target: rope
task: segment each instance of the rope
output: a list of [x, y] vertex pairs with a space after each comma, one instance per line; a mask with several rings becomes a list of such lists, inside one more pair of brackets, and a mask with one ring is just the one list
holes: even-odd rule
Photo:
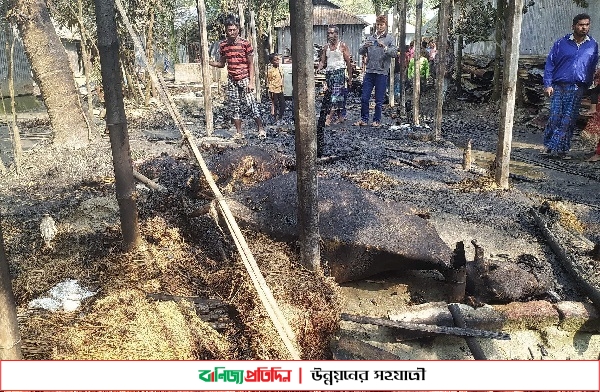
[[287, 320], [281, 311], [256, 262], [222, 194], [216, 184], [198, 149], [195, 139], [186, 126], [171, 97], [166, 89], [164, 80], [160, 74], [157, 75], [153, 67], [148, 66], [149, 63], [142, 48], [141, 42], [133, 29], [120, 0], [115, 0], [115, 4], [132, 39], [136, 48], [141, 54], [151, 78], [159, 93], [160, 98], [167, 103], [166, 108], [180, 131], [183, 137], [188, 143], [217, 201], [239, 253], [261, 301], [274, 326], [288, 351], [292, 359], [300, 359], [300, 355], [294, 343], [296, 338]]

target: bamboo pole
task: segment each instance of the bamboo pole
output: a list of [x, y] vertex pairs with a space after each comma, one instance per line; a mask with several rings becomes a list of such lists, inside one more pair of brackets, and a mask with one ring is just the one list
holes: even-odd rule
[[211, 89], [212, 81], [212, 72], [209, 65], [208, 42], [206, 15], [206, 9], [204, 0], [197, 0], [198, 23], [200, 34], [200, 46], [199, 51], [200, 59], [200, 63], [202, 71], [203, 89], [203, 96], [205, 115], [205, 127], [207, 136], [211, 136], [214, 131], [212, 101]]
[[399, 37], [398, 42], [400, 60], [399, 63], [402, 69], [400, 70], [399, 77], [400, 90], [399, 97], [398, 113], [404, 118], [406, 115], [406, 103], [405, 84], [407, 80], [406, 75], [406, 23], [407, 1], [403, 0], [398, 0]]
[[[165, 106], [189, 146], [201, 169], [224, 217], [240, 256], [257, 292], [258, 296], [289, 354], [291, 359], [300, 359], [300, 354], [295, 344], [296, 338], [273, 296], [240, 230], [222, 194], [218, 188], [206, 164], [199, 151], [194, 136], [190, 133], [182, 119], [172, 99], [164, 87], [165, 83], [161, 76], [152, 70], [150, 74], [157, 86], [160, 98], [164, 100]], [[115, 0], [115, 4], [138, 51], [142, 48], [141, 42], [131, 25], [120, 0]], [[143, 55], [143, 61], [149, 61]]]
[[82, 0], [78, 0], [78, 25], [80, 33], [81, 45], [81, 52], [84, 62], [83, 64], [86, 86], [88, 109], [87, 115], [92, 116], [93, 111], [92, 92], [91, 94], [90, 77], [91, 65], [90, 56], [87, 48], [86, 41], [84, 33], [83, 20], [83, 9]]
[[259, 61], [259, 53], [257, 45], [257, 34], [255, 22], [255, 15], [254, 11], [250, 11], [250, 29], [251, 43], [254, 50], [253, 61], [255, 81], [255, 88], [256, 100], [259, 104], [261, 101], [261, 86], [260, 82]]
[[[155, 1], [151, 0], [149, 4], [149, 12], [150, 14], [146, 38], [146, 56], [150, 61], [146, 64], [147, 68], [152, 67], [154, 69], [153, 31], [155, 17], [154, 6]], [[145, 106], [148, 106], [154, 89], [156, 87], [151, 78], [146, 84], [145, 99]], [[149, 74], [148, 68], [145, 73]]]
[[[13, 30], [10, 46], [8, 66], [8, 82], [11, 105], [11, 121], [13, 145], [13, 156], [16, 172], [21, 175], [21, 164], [23, 151], [17, 121], [14, 84], [14, 49], [16, 38], [15, 30]], [[7, 44], [8, 46], [8, 39]]]
[[435, 140], [441, 139], [441, 132], [443, 116], [444, 91], [444, 84], [446, 69], [446, 63], [448, 52], [448, 33], [449, 25], [448, 21], [449, 17], [449, 0], [441, 0], [438, 16], [438, 36], [437, 51], [436, 90], [436, 106], [434, 130]]
[[17, 360], [22, 359], [21, 346], [21, 337], [18, 325], [16, 308], [7, 258], [6, 257], [1, 224], [0, 227], [0, 360]]
[[420, 83], [421, 71], [420, 62], [421, 56], [422, 16], [423, 0], [416, 0], [416, 18], [414, 52], [414, 66], [413, 89], [413, 121], [414, 125], [419, 126], [420, 124], [420, 92], [421, 88]]
[[[390, 63], [390, 68], [389, 73], [390, 75], [388, 87], [389, 95], [389, 105], [392, 109], [395, 105], [395, 60], [395, 56]], [[392, 33], [395, 41], [398, 42], [398, 26], [399, 22], [397, 4], [393, 8], [392, 21], [393, 19], [393, 31]]]
[[[0, 84], [0, 102], [1, 102], [4, 115], [7, 125], [7, 126], [10, 131], [10, 121], [9, 114], [8, 114], [4, 99], [5, 98]], [[5, 174], [7, 170], [1, 158], [0, 159], [0, 172], [1, 174]]]

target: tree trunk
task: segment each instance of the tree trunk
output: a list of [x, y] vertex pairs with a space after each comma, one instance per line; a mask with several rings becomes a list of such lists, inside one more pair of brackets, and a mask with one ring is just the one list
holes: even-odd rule
[[79, 97], [74, 83], [74, 79], [65, 50], [51, 22], [47, 7], [43, 0], [16, 0], [16, 19], [26, 53], [32, 68], [34, 78], [39, 86], [43, 99], [48, 111], [49, 117], [54, 133], [54, 143], [71, 147], [82, 147], [88, 144], [87, 125], [79, 101]]
[[240, 33], [239, 33], [242, 38], [246, 39], [248, 38], [247, 31], [245, 24], [244, 4], [240, 3], [238, 3], [238, 13], [240, 28]]
[[86, 43], [87, 41], [87, 34], [83, 25], [83, 9], [82, 0], [78, 0], [78, 25], [80, 33], [81, 43], [81, 52], [83, 59], [83, 64], [86, 86], [86, 94], [88, 106], [88, 111], [87, 115], [92, 117], [93, 109], [93, 96], [90, 82], [91, 62]]
[[96, 20], [98, 28], [98, 39], [102, 79], [102, 83], [104, 90], [107, 113], [106, 118], [107, 127], [109, 131], [115, 176], [116, 194], [119, 207], [124, 249], [131, 250], [138, 246], [141, 241], [138, 223], [138, 218], [136, 202], [136, 195], [129, 141], [127, 131], [127, 125], [124, 107], [119, 59], [119, 45], [116, 27], [115, 14], [115, 5], [114, 0], [95, 0], [96, 14]]
[[509, 18], [507, 28], [508, 36], [513, 38], [507, 41], [504, 57], [505, 57], [503, 74], [504, 74], [502, 86], [502, 98], [500, 112], [501, 118], [500, 122], [499, 137], [496, 156], [496, 164], [495, 181], [497, 186], [503, 188], [508, 188], [509, 166], [512, 138], [512, 131], [513, 127], [518, 64], [521, 27], [523, 15], [522, 11], [524, 0], [509, 0], [508, 11]]
[[0, 225], [0, 360], [15, 360], [22, 359], [20, 340], [21, 341], [18, 325], [15, 302], [12, 287], [8, 263], [5, 253], [2, 231], [2, 227]]
[[297, 169], [298, 207], [298, 229], [300, 244], [300, 262], [306, 268], [316, 272], [320, 267], [320, 261], [318, 197], [316, 157], [317, 153], [315, 123], [315, 94], [313, 52], [313, 6], [310, 0], [290, 1], [290, 14], [295, 16], [291, 19], [291, 39], [292, 61], [295, 65], [292, 78], [293, 88]]
[[493, 93], [491, 99], [497, 102], [500, 98], [502, 87], [500, 76], [501, 75], [502, 51], [503, 30], [505, 23], [505, 0], [498, 0], [497, 5], [496, 12], [495, 35], [495, 57], [493, 81]]

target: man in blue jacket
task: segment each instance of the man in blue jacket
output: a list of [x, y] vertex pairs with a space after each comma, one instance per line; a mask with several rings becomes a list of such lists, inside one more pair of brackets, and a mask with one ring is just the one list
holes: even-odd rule
[[544, 137], [543, 141], [546, 154], [555, 154], [565, 159], [570, 159], [567, 155], [570, 145], [576, 121], [579, 114], [579, 108], [582, 95], [592, 83], [595, 70], [598, 60], [598, 44], [592, 37], [588, 35], [590, 27], [590, 16], [586, 14], [579, 14], [573, 18], [572, 33], [561, 38], [555, 42], [546, 60], [544, 76], [545, 93], [551, 98], [550, 116], [544, 132]]

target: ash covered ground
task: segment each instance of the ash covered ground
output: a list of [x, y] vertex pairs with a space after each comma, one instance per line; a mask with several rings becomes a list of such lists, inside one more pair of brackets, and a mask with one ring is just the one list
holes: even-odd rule
[[[385, 199], [414, 204], [435, 227], [443, 240], [452, 248], [458, 240], [466, 242], [468, 259], [473, 257], [472, 240], [476, 240], [490, 258], [521, 262], [531, 259], [548, 282], [545, 300], [587, 300], [577, 283], [571, 279], [544, 240], [529, 211], [550, 204], [552, 222], [561, 222], [558, 232], [591, 284], [600, 287], [597, 263], [585, 255], [591, 243], [599, 241], [600, 206], [598, 202], [600, 163], [588, 163], [583, 160], [591, 154], [592, 146], [576, 135], [570, 162], [540, 157], [541, 130], [524, 124], [532, 117], [524, 110], [517, 111], [515, 121], [511, 186], [508, 190], [495, 189], [490, 174], [498, 133], [498, 111], [495, 105], [450, 100], [444, 118], [441, 141], [432, 141], [427, 128], [412, 128], [395, 116], [395, 109], [385, 107], [382, 128], [352, 126], [360, 110], [359, 98], [350, 96], [347, 121], [325, 129], [326, 154], [336, 158], [318, 165], [320, 178], [345, 178]], [[114, 261], [119, 249], [119, 231], [109, 142], [101, 120], [97, 121], [98, 136], [88, 149], [66, 152], [50, 145], [41, 135], [48, 134], [48, 121], [38, 120], [20, 123], [23, 135], [35, 135], [36, 145], [26, 152], [21, 175], [11, 170], [2, 176], [0, 189], [4, 236], [22, 322], [26, 331], [49, 331], [43, 335], [49, 343], [29, 340], [29, 358], [82, 358], [73, 341], [85, 346], [85, 339], [70, 337], [71, 346], [58, 342], [54, 328], [63, 330], [74, 322], [72, 318], [59, 319], [37, 315], [33, 318], [26, 311], [26, 303], [65, 278], [78, 278], [100, 292], [114, 290]], [[211, 199], [202, 188], [197, 170], [166, 111], [155, 107], [148, 109], [128, 108], [128, 126], [134, 167], [175, 192], [169, 199], [158, 199], [141, 186], [138, 202], [144, 235], [160, 249], [168, 250], [158, 258], [168, 265], [172, 244], [193, 244], [192, 249], [176, 250], [185, 253], [184, 260], [200, 259], [204, 266], [201, 272], [187, 273], [188, 264], [180, 263], [161, 279], [162, 268], [149, 268], [133, 256], [123, 262], [141, 265], [127, 267], [140, 273], [140, 279], [123, 278], [123, 284], [145, 291], [166, 291], [178, 295], [215, 295], [230, 304], [243, 306], [243, 298], [236, 298], [231, 281], [239, 282], [233, 245], [212, 223], [210, 217], [197, 215]], [[278, 353], [279, 347], [256, 348], [245, 336], [258, 328], [237, 315], [228, 332], [241, 341], [240, 348], [197, 349], [191, 353], [176, 352], [160, 358], [188, 356], [192, 358], [264, 358]], [[292, 166], [295, 158], [294, 133], [290, 109], [283, 125], [274, 125], [265, 114], [268, 138], [259, 141], [253, 121], [244, 120], [245, 145], [254, 145], [286, 157]], [[215, 105], [215, 135], [224, 138], [217, 143], [203, 143], [201, 151], [206, 158], [240, 145], [227, 140], [234, 133], [229, 124], [226, 105]], [[274, 244], [266, 237], [249, 232], [258, 261], [263, 257], [268, 270], [270, 259], [296, 261], [294, 245]], [[38, 227], [43, 213], [51, 213], [60, 228], [54, 251], [44, 250]], [[188, 128], [200, 141], [204, 140], [203, 117], [196, 106], [181, 108]], [[423, 125], [432, 126], [433, 91], [427, 92], [422, 101]], [[294, 298], [294, 303], [333, 303], [335, 289], [322, 289], [320, 299]], [[462, 170], [463, 147], [471, 139], [475, 161], [471, 171]], [[267, 280], [285, 291], [296, 289], [282, 283], [290, 273], [270, 270]], [[313, 324], [315, 332], [332, 331], [334, 317], [327, 312]], [[131, 301], [131, 294], [115, 294], [121, 303], [123, 297]], [[324, 351], [308, 353], [313, 358], [321, 358]], [[309, 291], [320, 284], [314, 281], [306, 285]], [[170, 242], [166, 244], [159, 239], [166, 232]], [[225, 270], [237, 277], [227, 282]], [[305, 272], [295, 273], [302, 281], [307, 279]], [[317, 336], [318, 344], [306, 342], [325, 350]], [[267, 114], [269, 103], [261, 104]]]

